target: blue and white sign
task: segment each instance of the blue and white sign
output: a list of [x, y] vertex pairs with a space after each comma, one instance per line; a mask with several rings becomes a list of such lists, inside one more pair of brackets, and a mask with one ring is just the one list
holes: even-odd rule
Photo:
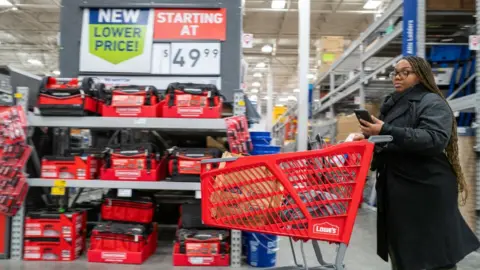
[[404, 0], [403, 7], [403, 33], [402, 52], [403, 56], [412, 55], [417, 55], [417, 29], [418, 19], [417, 8], [417, 0]]

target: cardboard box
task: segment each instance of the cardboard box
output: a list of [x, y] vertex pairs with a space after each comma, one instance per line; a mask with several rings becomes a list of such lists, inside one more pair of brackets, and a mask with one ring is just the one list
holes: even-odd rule
[[332, 52], [343, 52], [345, 48], [345, 42], [344, 37], [338, 36], [326, 36], [321, 38], [320, 37], [319, 43], [320, 41], [319, 47], [320, 47], [322, 51], [327, 52], [325, 51]]
[[354, 114], [350, 114], [352, 115], [341, 115], [337, 116], [337, 129], [336, 142], [343, 141], [347, 138], [349, 134], [354, 133], [359, 133], [360, 131], [358, 120]]
[[427, 0], [427, 10], [446, 11], [475, 11], [476, 7], [475, 6], [475, 1], [473, 0]]
[[381, 105], [380, 103], [366, 103], [365, 105], [365, 109], [371, 114], [377, 117], [380, 115], [380, 111]]

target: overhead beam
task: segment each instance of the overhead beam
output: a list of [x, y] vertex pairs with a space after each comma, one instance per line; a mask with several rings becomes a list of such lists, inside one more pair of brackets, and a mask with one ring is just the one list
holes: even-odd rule
[[[246, 13], [247, 12], [267, 12], [271, 13], [276, 12], [298, 12], [298, 9], [281, 9], [261, 8], [248, 8], [249, 7], [245, 8]], [[336, 13], [339, 14], [376, 14], [375, 10], [354, 9], [352, 10], [337, 10]], [[311, 13], [314, 14], [332, 14], [333, 10], [326, 9], [324, 10], [312, 10]]]

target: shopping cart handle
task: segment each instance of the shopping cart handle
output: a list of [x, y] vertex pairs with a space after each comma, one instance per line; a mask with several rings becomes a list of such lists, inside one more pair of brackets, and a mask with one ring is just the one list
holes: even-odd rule
[[201, 164], [216, 163], [227, 162], [234, 161], [238, 159], [238, 157], [229, 157], [227, 158], [222, 158], [210, 159], [206, 159], [201, 161]]
[[369, 142], [376, 143], [387, 143], [393, 141], [393, 137], [389, 135], [378, 135], [376, 136], [370, 136], [368, 139]]

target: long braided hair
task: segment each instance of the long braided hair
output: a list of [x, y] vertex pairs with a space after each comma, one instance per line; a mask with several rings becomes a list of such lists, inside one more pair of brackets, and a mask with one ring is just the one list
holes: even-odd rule
[[[449, 161], [456, 175], [457, 179], [458, 190], [461, 195], [461, 204], [465, 204], [468, 194], [467, 186], [462, 170], [459, 159], [458, 142], [457, 125], [455, 117], [452, 111], [453, 123], [452, 128], [451, 137], [447, 146], [446, 150], [446, 154]], [[446, 100], [443, 94], [436, 84], [435, 82], [433, 73], [430, 64], [424, 59], [420, 57], [416, 56], [407, 56], [403, 58], [403, 59], [409, 62], [412, 68], [414, 73], [419, 77], [421, 83], [430, 91], [437, 94]]]

